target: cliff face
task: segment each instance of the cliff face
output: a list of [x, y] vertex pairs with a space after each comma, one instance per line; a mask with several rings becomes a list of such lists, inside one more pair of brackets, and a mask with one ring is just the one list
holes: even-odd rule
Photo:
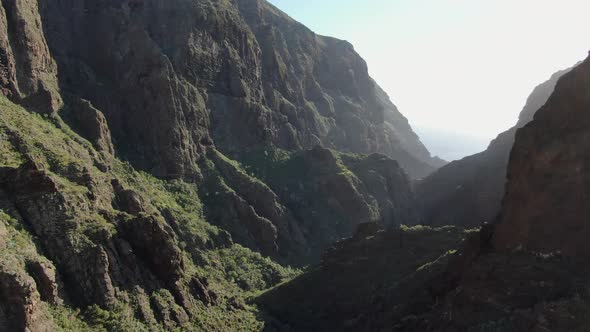
[[421, 177], [431, 172], [436, 164], [404, 118], [368, 74], [366, 64], [347, 42], [317, 35], [264, 1], [256, 0], [224, 1], [219, 2], [176, 0], [165, 3], [154, 0], [105, 1], [98, 4], [94, 1], [43, 1], [39, 4], [43, 26], [51, 53], [58, 62], [61, 88], [71, 94], [89, 100], [95, 107], [104, 112], [111, 127], [117, 150], [136, 166], [160, 177], [177, 178], [200, 177], [197, 162], [203, 155], [204, 147], [214, 144], [223, 153], [230, 156], [260, 146], [272, 145], [291, 151], [311, 148], [318, 144], [343, 151], [362, 153], [379, 152], [398, 160], [413, 177]]
[[406, 169], [415, 178], [433, 171], [435, 163], [401, 114], [368, 75], [366, 65], [349, 43], [315, 34], [263, 1], [130, 0], [126, 1], [2, 0], [0, 15], [0, 141], [0, 330], [110, 330], [181, 329], [214, 330], [263, 329], [257, 310], [245, 303], [246, 293], [264, 290], [299, 272], [275, 262], [302, 265], [318, 260], [322, 251], [336, 241], [351, 235], [357, 224], [377, 221], [387, 228], [420, 221]]
[[36, 0], [20, 0], [16, 1], [2, 1], [0, 13], [0, 85], [3, 94], [14, 100], [19, 102], [38, 112], [45, 113], [55, 111], [61, 106], [61, 98], [58, 91], [57, 66], [50, 53], [42, 28], [42, 24]]
[[590, 58], [559, 78], [551, 98], [537, 111], [532, 121], [518, 130], [508, 166], [508, 179], [499, 222], [483, 226], [480, 231], [464, 233], [466, 239], [458, 246], [451, 228], [432, 229], [427, 227], [402, 229], [402, 233], [381, 232], [367, 224], [352, 238], [338, 244], [324, 256], [321, 266], [260, 296], [257, 300], [272, 317], [269, 321], [279, 330], [312, 331], [318, 330], [373, 331], [586, 331], [590, 323], [590, 311], [588, 249], [588, 210], [586, 198], [589, 178], [590, 88]]
[[588, 285], [588, 207], [585, 199], [589, 182], [588, 134], [590, 130], [590, 60], [586, 59], [559, 79], [550, 98], [536, 113], [532, 121], [517, 131], [508, 166], [506, 190], [498, 223], [484, 228], [478, 237], [469, 240], [443, 278], [451, 287], [432, 309], [415, 321], [414, 329], [436, 331], [441, 329], [563, 331], [585, 331], [589, 325], [590, 303], [587, 291], [583, 291]]
[[[208, 195], [214, 188], [226, 194], [219, 199], [233, 207], [228, 209], [212, 198], [204, 210], [213, 223], [226, 226], [240, 243], [267, 255], [286, 257], [314, 256], [306, 253], [311, 247], [324, 248], [332, 241], [349, 235], [357, 223], [381, 219], [387, 225], [417, 222], [412, 190], [398, 164], [415, 178], [429, 173], [440, 161], [431, 157], [403, 116], [369, 76], [366, 64], [347, 42], [317, 35], [264, 1], [224, 1], [220, 2], [177, 0], [165, 3], [153, 0], [107, 1], [23, 1], [3, 1], [4, 94], [12, 101], [36, 112], [58, 115], [80, 135], [91, 142], [96, 150], [127, 160], [136, 168], [163, 179], [180, 179], [200, 185], [199, 195]], [[277, 185], [266, 184], [247, 173], [236, 162], [251, 161], [251, 155], [276, 151], [299, 155], [319, 145], [342, 152], [380, 153], [399, 162], [385, 161], [392, 169], [360, 162], [369, 169], [357, 170], [358, 176], [339, 161], [325, 175], [351, 174], [335, 182], [345, 190], [337, 204], [325, 195], [327, 189], [304, 190], [301, 200], [315, 201], [311, 204], [294, 203]], [[358, 220], [347, 214], [347, 201], [356, 201], [360, 212]], [[324, 233], [318, 241], [305, 218], [317, 221]], [[311, 207], [316, 204], [331, 207], [311, 216]], [[254, 173], [263, 165], [255, 164], [250, 169]], [[325, 152], [334, 155], [334, 160], [341, 160], [337, 152]], [[380, 167], [379, 171], [367, 173], [371, 167]], [[332, 230], [327, 219], [339, 227]], [[375, 189], [364, 182], [377, 183]]]
[[518, 131], [516, 141], [510, 159], [508, 178], [500, 223], [494, 241], [495, 246], [500, 249], [521, 247], [528, 250], [544, 252], [557, 252], [584, 257], [587, 253], [588, 217], [590, 212], [586, 202], [588, 186], [590, 179], [588, 137], [590, 122], [588, 111], [590, 104], [590, 61], [587, 60], [562, 78], [550, 99], [535, 115], [534, 122]]
[[421, 202], [424, 213], [424, 222], [429, 225], [457, 225], [471, 227], [476, 227], [485, 222], [493, 222], [499, 213], [504, 192], [508, 162], [516, 131], [532, 120], [535, 113], [547, 100], [551, 95], [559, 78], [569, 71], [565, 70], [556, 73], [547, 81], [535, 88], [529, 97], [516, 125], [493, 140], [485, 151], [448, 164], [418, 183], [415, 190]]

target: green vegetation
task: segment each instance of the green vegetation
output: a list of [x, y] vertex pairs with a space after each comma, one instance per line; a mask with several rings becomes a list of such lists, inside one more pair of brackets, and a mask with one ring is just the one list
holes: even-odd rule
[[[206, 277], [208, 289], [216, 295], [216, 303], [209, 305], [197, 301], [187, 312], [191, 318], [182, 326], [176, 326], [179, 330], [235, 331], [260, 331], [263, 326], [257, 307], [247, 304], [250, 295], [295, 277], [299, 271], [278, 264], [244, 247], [234, 244], [226, 232], [207, 222], [200, 197], [203, 192], [196, 184], [177, 180], [170, 181], [158, 179], [144, 172], [135, 171], [129, 164], [96, 152], [91, 144], [71, 131], [58, 117], [32, 114], [0, 97], [0, 167], [17, 168], [27, 160], [32, 161], [57, 187], [56, 195], [66, 203], [63, 215], [47, 220], [57, 232], [63, 227], [67, 228], [64, 240], [75, 255], [117, 237], [117, 219], [130, 217], [112, 208], [113, 196], [112, 179], [117, 179], [123, 188], [132, 190], [140, 196], [147, 213], [161, 214], [171, 225], [183, 254], [185, 266], [181, 282], [186, 283], [193, 276]], [[39, 309], [55, 324], [54, 329], [60, 331], [155, 331], [170, 329], [158, 318], [141, 316], [140, 312], [152, 311], [155, 303], [159, 303], [164, 311], [171, 315], [182, 315], [183, 310], [168, 290], [162, 289], [150, 294], [118, 290], [114, 309], [106, 310], [96, 305], [81, 308], [41, 303]], [[41, 252], [35, 243], [46, 243], [46, 239], [28, 229], [16, 211], [0, 210], [0, 231], [6, 234], [0, 237], [0, 262], [3, 269], [9, 268], [25, 278], [28, 274], [26, 264], [30, 261], [50, 262]], [[227, 158], [226, 162], [236, 163]]]
[[222, 274], [217, 276], [223, 280], [227, 280], [238, 286], [242, 290], [250, 292], [263, 290], [290, 279], [299, 274], [299, 270], [288, 267], [284, 267], [261, 255], [239, 245], [235, 245], [229, 248], [213, 251], [208, 253], [208, 264], [213, 267], [217, 267]]

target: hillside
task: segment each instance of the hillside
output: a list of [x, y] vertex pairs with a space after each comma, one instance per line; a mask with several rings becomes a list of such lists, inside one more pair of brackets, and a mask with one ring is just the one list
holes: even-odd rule
[[351, 236], [358, 224], [377, 221], [387, 229], [420, 222], [410, 177], [423, 177], [441, 162], [431, 157], [400, 112], [367, 73], [367, 65], [348, 42], [317, 35], [264, 1], [127, 0], [123, 1], [18, 0], [1, 2], [0, 13], [0, 259], [0, 330], [124, 330], [261, 330], [265, 323], [256, 305], [247, 304], [248, 297], [298, 275], [301, 267], [320, 261], [321, 253], [338, 240]]
[[318, 269], [309, 271], [262, 294], [257, 300], [266, 312], [273, 327], [279, 331], [523, 331], [588, 331], [590, 313], [587, 208], [584, 194], [588, 186], [588, 133], [590, 129], [587, 113], [590, 106], [590, 58], [559, 78], [554, 92], [530, 123], [518, 130], [508, 166], [508, 178], [499, 221], [485, 226], [479, 231], [465, 232], [453, 227], [435, 228], [424, 227], [403, 228], [401, 232], [381, 232], [373, 227], [363, 227], [356, 236], [340, 243], [327, 253]]

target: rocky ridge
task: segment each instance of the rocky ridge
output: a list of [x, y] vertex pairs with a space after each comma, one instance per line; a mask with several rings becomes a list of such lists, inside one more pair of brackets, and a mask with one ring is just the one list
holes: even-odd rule
[[204, 154], [207, 146], [215, 145], [219, 151], [230, 157], [257, 147], [270, 145], [290, 151], [310, 149], [319, 144], [327, 148], [356, 153], [381, 153], [398, 160], [411, 176], [420, 177], [434, 170], [439, 162], [431, 157], [403, 116], [368, 74], [366, 64], [347, 42], [317, 35], [263, 0], [219, 1], [221, 2], [176, 0], [165, 3], [155, 0], [106, 1], [98, 5], [93, 1], [41, 1], [39, 7], [46, 40], [59, 68], [59, 83], [62, 90], [89, 101], [107, 117], [117, 150], [137, 167], [160, 177], [189, 179], [200, 176], [198, 161]]
[[418, 182], [416, 189], [424, 216], [424, 224], [437, 226], [446, 225], [456, 225], [466, 227], [477, 227], [484, 223], [494, 222], [500, 211], [510, 154], [517, 130], [532, 121], [534, 115], [545, 103], [553, 92], [558, 79], [569, 71], [568, 69], [556, 73], [547, 81], [539, 85], [533, 90], [520, 114], [518, 123], [513, 127], [497, 136], [489, 145], [485, 151], [445, 165], [426, 178]]
[[[518, 130], [508, 166], [508, 180], [498, 223], [485, 225], [478, 231], [467, 234], [462, 244], [423, 248], [413, 247], [415, 243], [432, 244], [432, 236], [440, 236], [442, 230], [427, 228], [427, 233], [417, 233], [413, 241], [403, 242], [395, 233], [375, 231], [374, 227], [362, 227], [361, 236], [339, 243], [317, 271], [311, 271], [260, 296], [259, 301], [272, 318], [268, 318], [279, 331], [311, 331], [317, 326], [354, 331], [390, 330], [395, 331], [586, 331], [590, 322], [590, 296], [588, 292], [587, 217], [583, 200], [587, 174], [587, 136], [590, 126], [586, 115], [590, 101], [590, 57], [559, 79], [552, 95], [530, 123]], [[369, 283], [383, 290], [368, 289], [359, 294], [343, 292], [314, 298], [311, 304], [306, 297], [296, 297], [295, 304], [299, 310], [292, 311], [285, 307], [284, 294], [298, 294], [303, 284], [320, 293], [333, 291], [327, 286], [340, 281], [351, 289], [366, 284], [365, 275], [371, 276]], [[391, 247], [385, 252], [392, 253], [395, 242], [400, 243], [398, 251], [409, 250], [404, 256], [428, 252], [430, 262], [417, 269], [404, 260], [397, 261], [395, 256], [379, 262], [380, 255], [364, 255], [374, 248]], [[401, 271], [409, 271], [411, 277], [399, 279], [394, 276]], [[397, 269], [385, 276], [375, 275], [393, 266]], [[438, 255], [442, 255], [447, 248], [458, 248], [432, 261]], [[339, 297], [338, 306], [329, 300]], [[314, 310], [304, 310], [310, 304]]]
[[318, 260], [322, 251], [335, 241], [350, 236], [358, 224], [376, 221], [389, 228], [420, 221], [407, 171], [415, 178], [431, 172], [440, 161], [432, 158], [397, 109], [368, 75], [365, 63], [347, 42], [316, 35], [264, 1], [129, 0], [125, 1], [3, 0], [0, 12], [0, 98], [0, 274], [0, 329], [42, 331], [63, 330], [260, 330], [264, 324], [256, 307], [246, 303], [247, 294], [272, 287], [299, 272], [276, 262], [300, 266]]

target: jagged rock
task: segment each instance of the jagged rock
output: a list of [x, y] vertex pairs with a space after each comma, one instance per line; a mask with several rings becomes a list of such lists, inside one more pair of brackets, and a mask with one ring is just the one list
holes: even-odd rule
[[533, 121], [517, 132], [515, 144], [511, 153], [505, 197], [503, 203], [501, 220], [494, 237], [494, 246], [499, 249], [522, 249], [545, 253], [560, 252], [567, 255], [580, 256], [588, 256], [590, 230], [587, 220], [590, 210], [585, 198], [590, 180], [590, 149], [588, 137], [590, 118], [587, 111], [590, 107], [590, 60], [587, 59], [560, 79], [551, 97], [545, 105], [536, 113]]
[[97, 150], [112, 156], [115, 152], [111, 139], [111, 133], [106, 119], [103, 113], [94, 107], [92, 105], [89, 101], [81, 99], [74, 99], [67, 104], [71, 109], [66, 116], [71, 119], [72, 125], [81, 136], [89, 140]]
[[[216, 224], [228, 230], [236, 242], [258, 251], [269, 256], [276, 256], [278, 252], [277, 239], [277, 229], [270, 220], [257, 214], [254, 208], [234, 192], [217, 192], [213, 198], [216, 202], [215, 205], [207, 206], [209, 219]], [[211, 189], [215, 190], [215, 186]]]
[[0, 266], [0, 329], [4, 331], [25, 331], [38, 332], [53, 331], [54, 327], [52, 321], [47, 318], [40, 310], [41, 300], [40, 296], [35, 286], [35, 281], [29, 276], [11, 270], [11, 268], [6, 266]]
[[57, 67], [51, 55], [47, 45], [38, 8], [37, 0], [2, 0], [0, 11], [0, 82], [2, 93], [12, 100], [40, 113], [48, 113], [56, 111], [61, 107], [62, 101], [58, 91]]
[[181, 277], [184, 267], [184, 263], [182, 258], [182, 254], [176, 243], [173, 231], [164, 221], [157, 217], [152, 215], [141, 214], [129, 220], [122, 222], [120, 226], [123, 236], [133, 248], [135, 253], [149, 265], [155, 275], [167, 284], [172, 285]]
[[60, 295], [57, 272], [54, 266], [49, 262], [40, 261], [34, 260], [36, 261], [28, 261], [26, 267], [28, 272], [34, 279], [42, 300], [55, 305], [63, 304], [63, 300]]
[[[177, 178], [199, 178], [197, 161], [212, 142], [227, 156], [270, 143], [289, 150], [308, 149], [321, 142], [325, 146], [358, 153], [381, 152], [395, 159], [414, 177], [424, 176], [438, 165], [413, 132], [407, 121], [368, 74], [367, 66], [348, 42], [316, 35], [263, 0], [250, 0], [222, 3], [176, 0], [163, 3], [157, 0], [108, 2], [97, 6], [93, 1], [41, 0], [39, 5], [46, 35], [52, 54], [60, 65], [60, 82], [68, 91], [92, 102], [108, 119], [118, 151], [139, 167], [159, 176]], [[114, 24], [120, 29], [110, 29]]]
[[115, 296], [111, 279], [108, 273], [109, 267], [109, 261], [107, 255], [101, 247], [90, 247], [80, 251], [75, 249], [76, 245], [74, 238], [64, 237], [59, 234], [67, 234], [77, 227], [73, 219], [76, 214], [88, 208], [88, 204], [79, 198], [69, 197], [59, 190], [59, 186], [49, 173], [35, 169], [29, 164], [17, 169], [0, 169], [0, 185], [11, 194], [14, 203], [25, 220], [29, 223], [36, 235], [42, 237], [50, 256], [66, 269], [68, 277], [76, 280], [81, 302], [99, 303], [103, 306], [108, 307], [114, 303]]
[[135, 192], [133, 190], [125, 189], [117, 179], [113, 179], [111, 182], [115, 195], [115, 200], [114, 205], [120, 210], [128, 213], [134, 215], [144, 212], [146, 212], [144, 205], [140, 196]]
[[216, 293], [208, 289], [209, 285], [207, 278], [201, 277], [202, 278], [193, 277], [190, 282], [190, 287], [193, 295], [202, 302], [208, 305], [213, 305], [217, 304], [217, 299], [218, 297]]
[[172, 330], [176, 328], [186, 326], [189, 321], [189, 318], [185, 310], [177, 305], [174, 301], [174, 299], [170, 293], [163, 291], [162, 294], [158, 294], [158, 296], [152, 296], [151, 300], [151, 304], [156, 314], [156, 319], [161, 322], [168, 329]]
[[[188, 322], [205, 317], [198, 325], [207, 330], [217, 330], [222, 323], [234, 331], [245, 319], [257, 325], [259, 321], [249, 309], [216, 308], [209, 310], [198, 299], [213, 306], [225, 302], [218, 299], [217, 290], [223, 287], [239, 297], [243, 296], [235, 281], [218, 277], [227, 273], [224, 266], [216, 262], [216, 257], [224, 257], [222, 263], [244, 259], [253, 261], [254, 265], [242, 267], [245, 274], [259, 277], [265, 281], [259, 284], [270, 286], [282, 281], [286, 274], [279, 265], [233, 243], [228, 233], [211, 225], [202, 216], [197, 186], [193, 183], [160, 180], [137, 171], [112, 157], [112, 168], [100, 169], [95, 163], [104, 157], [57, 118], [35, 116], [2, 97], [0, 101], [0, 137], [8, 139], [0, 141], [0, 219], [10, 238], [8, 252], [5, 256], [14, 261], [18, 274], [30, 274], [44, 301], [56, 303], [55, 310], [50, 310], [47, 304], [40, 300], [46, 316], [55, 315], [60, 326], [81, 326], [80, 318], [97, 328], [130, 330], [138, 328], [188, 328]], [[199, 292], [191, 289], [190, 284], [195, 265], [199, 271]], [[61, 279], [64, 284], [64, 303], [54, 296]], [[7, 310], [0, 310], [0, 323], [6, 321]], [[158, 294], [168, 294], [163, 299], [148, 301], [147, 297], [158, 298]], [[213, 285], [208, 285], [205, 276], [214, 276]], [[190, 268], [185, 269], [185, 259], [191, 259]], [[164, 215], [174, 229], [165, 222], [159, 211]]]
[[237, 214], [244, 216], [243, 220], [253, 220], [246, 223], [253, 226], [251, 232], [259, 243], [261, 243], [265, 254], [276, 255], [280, 249], [282, 255], [297, 254], [297, 250], [305, 245], [305, 240], [295, 220], [277, 196], [266, 184], [244, 172], [217, 151], [212, 150], [207, 156], [212, 159], [224, 182], [235, 190], [235, 194], [231, 194]]
[[379, 221], [383, 227], [397, 227], [403, 224], [408, 225], [418, 224], [422, 221], [421, 214], [416, 203], [416, 198], [413, 187], [411, 183], [403, 170], [397, 162], [383, 155], [375, 154], [362, 158], [348, 158], [344, 154], [343, 159], [344, 164], [360, 179], [367, 193], [376, 200], [379, 208], [380, 219]]
[[556, 73], [547, 81], [535, 88], [529, 97], [516, 125], [493, 140], [485, 151], [448, 164], [418, 183], [416, 187], [416, 194], [420, 201], [424, 212], [423, 220], [425, 224], [437, 226], [444, 225], [456, 225], [468, 227], [476, 227], [486, 222], [493, 222], [500, 211], [506, 180], [506, 172], [508, 165], [510, 153], [514, 142], [516, 131], [531, 121], [539, 108], [543, 106], [552, 93], [559, 78], [569, 71], [568, 69]]

